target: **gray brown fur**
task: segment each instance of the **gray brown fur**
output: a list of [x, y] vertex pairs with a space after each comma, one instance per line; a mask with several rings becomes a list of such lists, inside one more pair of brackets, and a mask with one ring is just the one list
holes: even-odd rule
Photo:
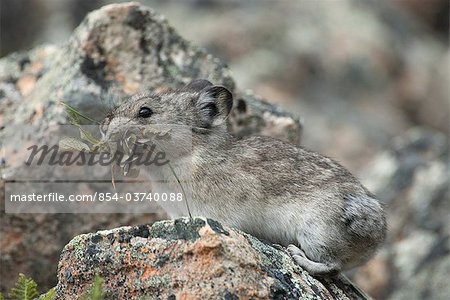
[[[215, 86], [204, 80], [198, 80], [180, 90], [157, 95], [149, 93], [135, 96], [116, 110], [105, 122], [110, 126], [122, 126], [126, 124], [183, 124], [193, 128], [193, 172], [191, 209], [193, 214], [209, 217], [270, 242], [286, 246], [296, 262], [310, 273], [317, 275], [329, 275], [362, 264], [372, 256], [385, 238], [386, 224], [382, 205], [349, 171], [331, 159], [286, 142], [267, 137], [258, 136], [237, 140], [227, 133], [226, 118], [231, 110], [232, 96], [225, 88]], [[155, 114], [143, 120], [135, 116], [141, 106], [149, 106]], [[188, 214], [182, 206], [177, 209], [168, 207], [168, 213], [173, 218]]]

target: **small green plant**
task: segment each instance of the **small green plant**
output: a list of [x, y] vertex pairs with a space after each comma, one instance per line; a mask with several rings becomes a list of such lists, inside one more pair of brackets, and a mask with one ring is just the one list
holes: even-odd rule
[[56, 294], [56, 289], [54, 288], [52, 288], [44, 294], [39, 297], [39, 300], [52, 300], [54, 299]]
[[[26, 278], [24, 274], [20, 273], [17, 281], [14, 287], [10, 291], [7, 297], [0, 292], [0, 300], [31, 300], [35, 299], [42, 300], [54, 300], [56, 293], [56, 289], [54, 288], [51, 289], [44, 294], [40, 295], [37, 289], [37, 285], [35, 281], [30, 278]], [[96, 275], [93, 282], [91, 287], [81, 297], [81, 299], [86, 300], [105, 300], [105, 294], [103, 291], [103, 284], [104, 280], [100, 276]]]
[[37, 288], [37, 283], [31, 278], [27, 278], [24, 274], [20, 273], [17, 281], [14, 286], [10, 291], [7, 297], [0, 292], [0, 300], [7, 300], [5, 299], [14, 300], [30, 300], [34, 299], [45, 300], [54, 300], [56, 292], [55, 288], [50, 289], [48, 292], [40, 296]]
[[103, 291], [103, 283], [104, 281], [100, 276], [96, 275], [94, 279], [93, 283], [91, 287], [81, 298], [81, 299], [86, 300], [103, 300], [105, 299], [105, 295]]
[[11, 290], [8, 296], [9, 299], [26, 300], [32, 300], [38, 297], [39, 295], [36, 282], [32, 279], [30, 278], [26, 278], [24, 274], [20, 273], [17, 281], [15, 285]]

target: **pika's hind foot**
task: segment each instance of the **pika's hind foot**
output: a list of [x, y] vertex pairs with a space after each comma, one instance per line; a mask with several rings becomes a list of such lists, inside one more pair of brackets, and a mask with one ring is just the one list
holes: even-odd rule
[[309, 259], [305, 254], [303, 250], [292, 244], [287, 247], [288, 251], [296, 263], [298, 265], [312, 275], [317, 276], [326, 276], [331, 277], [337, 275], [341, 269], [340, 265], [337, 263], [328, 263], [316, 262]]
[[293, 255], [304, 257], [306, 258], [306, 256], [303, 250], [302, 250], [296, 246], [292, 244], [290, 244], [287, 248], [288, 251], [291, 256], [295, 256]]

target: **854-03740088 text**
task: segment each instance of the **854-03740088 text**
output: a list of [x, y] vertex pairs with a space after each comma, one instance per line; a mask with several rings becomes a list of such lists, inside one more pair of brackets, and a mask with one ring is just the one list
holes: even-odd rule
[[117, 202], [121, 201], [134, 202], [141, 202], [148, 201], [150, 202], [169, 201], [173, 202], [178, 201], [183, 201], [183, 193], [146, 193], [142, 192], [126, 193], [96, 192], [91, 194], [74, 194], [66, 195], [58, 193], [52, 193], [40, 194], [36, 193], [26, 194], [10, 194], [9, 197], [10, 202], [93, 202], [97, 201], [102, 202]]

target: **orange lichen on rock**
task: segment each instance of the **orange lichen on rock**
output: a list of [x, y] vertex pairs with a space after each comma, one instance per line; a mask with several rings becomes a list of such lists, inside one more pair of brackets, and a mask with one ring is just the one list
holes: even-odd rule
[[25, 97], [29, 95], [34, 88], [36, 84], [36, 78], [34, 75], [28, 74], [27, 74], [18, 79], [17, 83], [16, 84], [21, 94]]

